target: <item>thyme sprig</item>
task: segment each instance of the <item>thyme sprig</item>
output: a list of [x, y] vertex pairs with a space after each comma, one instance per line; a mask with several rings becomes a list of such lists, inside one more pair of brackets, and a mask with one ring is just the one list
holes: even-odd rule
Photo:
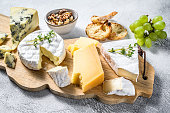
[[128, 48], [121, 47], [123, 48], [119, 49], [115, 49], [113, 48], [108, 50], [108, 52], [115, 53], [116, 53], [130, 57], [132, 57], [132, 55], [133, 55], [135, 50], [134, 49], [135, 46], [137, 46], [137, 43], [135, 43], [132, 47], [131, 43]]
[[33, 42], [33, 44], [37, 49], [37, 44], [38, 44], [43, 41], [46, 40], [48, 40], [49, 44], [50, 43], [53, 41], [50, 39], [57, 35], [55, 33], [52, 29], [47, 35], [42, 36], [42, 34], [40, 34], [37, 36], [38, 37], [33, 40], [29, 41], [26, 42]]

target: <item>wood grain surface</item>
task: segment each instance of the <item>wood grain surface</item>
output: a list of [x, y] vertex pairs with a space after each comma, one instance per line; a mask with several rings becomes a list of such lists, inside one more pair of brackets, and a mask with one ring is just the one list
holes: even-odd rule
[[[8, 68], [4, 63], [3, 59], [0, 59], [0, 68], [6, 70], [8, 76], [9, 76], [10, 80], [14, 81], [17, 85], [23, 89], [30, 91], [39, 91], [48, 88], [50, 89], [52, 93], [62, 96], [70, 98], [78, 99], [87, 98], [96, 98], [102, 102], [108, 104], [116, 104], [124, 102], [125, 103], [132, 103], [136, 100], [138, 96], [141, 96], [150, 98], [152, 94], [153, 91], [154, 77], [155, 72], [153, 67], [148, 63], [146, 65], [146, 75], [148, 78], [147, 80], [143, 80], [141, 73], [142, 73], [143, 69], [143, 60], [139, 55], [139, 62], [140, 74], [138, 80], [138, 82], [133, 82], [134, 85], [136, 90], [136, 95], [134, 96], [125, 96], [109, 95], [109, 96], [104, 94], [102, 90], [102, 85], [100, 85], [84, 93], [82, 91], [78, 86], [72, 85], [62, 88], [60, 88], [56, 85], [52, 79], [45, 71], [55, 66], [47, 57], [43, 56], [43, 60], [42, 64], [43, 68], [42, 69], [38, 71], [34, 71], [27, 68], [22, 64], [18, 55], [17, 51], [13, 51], [17, 58], [16, 68], [14, 69]], [[10, 40], [11, 38], [9, 24], [9, 17], [0, 14], [0, 32], [4, 32], [8, 34], [8, 39], [2, 44], [11, 45], [11, 41]], [[100, 44], [97, 49], [99, 49], [98, 50], [104, 71], [105, 79], [106, 80], [112, 79], [118, 77], [103, 58], [99, 50], [100, 48]], [[67, 50], [67, 54], [65, 60], [60, 64], [63, 66], [67, 66], [69, 71], [69, 76], [73, 75], [72, 74], [72, 67], [73, 61], [70, 53]], [[65, 45], [66, 49], [68, 45], [73, 43], [78, 39], [66, 39], [65, 41], [64, 39]]]

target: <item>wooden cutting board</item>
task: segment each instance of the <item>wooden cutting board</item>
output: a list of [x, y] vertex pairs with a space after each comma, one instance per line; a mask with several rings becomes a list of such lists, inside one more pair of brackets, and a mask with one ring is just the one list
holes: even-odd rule
[[[74, 85], [70, 85], [64, 88], [60, 88], [56, 85], [52, 79], [45, 71], [55, 66], [49, 59], [43, 56], [43, 61], [42, 63], [43, 69], [42, 69], [38, 71], [34, 71], [27, 68], [22, 64], [18, 55], [17, 51], [12, 52], [16, 55], [17, 59], [16, 68], [14, 69], [8, 68], [4, 63], [3, 59], [0, 59], [0, 68], [6, 70], [8, 76], [9, 76], [10, 80], [14, 81], [20, 88], [30, 91], [39, 91], [48, 88], [50, 89], [52, 93], [62, 96], [75, 99], [92, 98], [96, 98], [102, 102], [108, 104], [116, 104], [124, 102], [125, 103], [132, 103], [136, 100], [138, 96], [141, 96], [149, 98], [151, 97], [153, 90], [154, 76], [155, 72], [153, 67], [148, 63], [146, 63], [146, 76], [149, 78], [146, 80], [143, 79], [141, 74], [143, 70], [143, 58], [139, 56], [139, 60], [140, 74], [138, 80], [138, 82], [133, 82], [134, 85], [136, 90], [136, 95], [134, 96], [125, 96], [109, 95], [109, 96], [104, 94], [102, 90], [102, 85], [96, 87], [84, 93], [82, 91], [78, 86]], [[10, 45], [11, 45], [10, 37], [11, 39], [9, 24], [9, 17], [0, 14], [0, 32], [4, 32], [8, 34], [9, 35], [7, 41], [2, 44]], [[99, 45], [98, 50], [104, 71], [105, 79], [106, 80], [112, 79], [118, 77], [106, 62], [102, 56], [99, 50], [100, 46]], [[67, 54], [65, 60], [60, 64], [63, 66], [67, 66], [69, 71], [69, 75], [72, 76], [73, 61], [70, 53], [67, 50]], [[64, 39], [65, 45], [66, 49], [68, 45], [73, 43], [78, 39], [66, 39], [65, 41]]]

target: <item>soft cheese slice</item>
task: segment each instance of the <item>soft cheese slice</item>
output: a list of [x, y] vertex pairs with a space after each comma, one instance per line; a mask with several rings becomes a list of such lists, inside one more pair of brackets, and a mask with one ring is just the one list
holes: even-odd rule
[[91, 44], [95, 44], [95, 46], [97, 46], [99, 42], [99, 41], [85, 37], [80, 37], [74, 44], [70, 44], [68, 47], [68, 49], [71, 53], [73, 56], [74, 51], [78, 50], [79, 49], [87, 46]]
[[74, 84], [80, 84], [82, 87], [83, 92], [87, 92], [86, 91], [91, 89], [91, 88], [95, 87], [100, 84], [104, 81], [104, 74], [100, 60], [97, 50], [94, 44], [91, 44], [74, 52], [73, 63], [73, 72], [71, 82]]
[[116, 78], [111, 80], [107, 80], [103, 82], [103, 90], [107, 95], [111, 95], [113, 94], [121, 96], [135, 96], [135, 88], [132, 82], [131, 81], [126, 79], [122, 77], [118, 77], [120, 78]]
[[66, 52], [64, 46], [64, 42], [62, 38], [57, 34], [52, 38], [51, 39], [51, 43], [50, 43], [46, 40], [38, 44], [36, 48], [33, 44], [34, 41], [33, 41], [40, 33], [43, 36], [49, 33], [51, 31], [48, 31], [38, 30], [26, 36], [20, 43], [18, 47], [18, 50], [19, 56], [23, 64], [30, 69], [37, 70], [41, 69], [42, 68], [41, 64], [42, 58], [41, 59], [42, 55], [43, 55], [47, 56], [50, 60], [54, 62], [55, 65], [59, 65], [64, 59], [66, 55]]
[[12, 7], [10, 10], [10, 26], [11, 34], [14, 39], [18, 41], [20, 41], [27, 35], [32, 32], [38, 27], [39, 23], [38, 13], [37, 10], [31, 8], [17, 7]]
[[57, 85], [57, 86], [61, 87], [65, 87], [69, 85], [71, 83], [70, 78], [68, 74], [68, 70], [66, 66], [62, 67], [63, 66], [58, 66], [56, 67], [51, 69], [47, 71], [49, 75], [50, 75]]
[[113, 48], [116, 49], [121, 49], [122, 47], [127, 48], [128, 48], [130, 44], [133, 45], [136, 43], [136, 40], [132, 39], [128, 39], [124, 40], [114, 41], [103, 43], [101, 47], [101, 53], [107, 62], [111, 67], [118, 75], [129, 79], [137, 82], [137, 80], [139, 73], [139, 69], [138, 52], [138, 48], [136, 47], [134, 47], [134, 51], [135, 50], [133, 55], [131, 56], [133, 57], [127, 57], [127, 56], [116, 53], [114, 53], [108, 52], [108, 50]]

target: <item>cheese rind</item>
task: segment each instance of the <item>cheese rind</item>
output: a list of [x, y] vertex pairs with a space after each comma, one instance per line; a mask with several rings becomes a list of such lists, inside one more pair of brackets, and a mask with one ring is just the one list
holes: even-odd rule
[[133, 55], [131, 56], [133, 57], [127, 57], [127, 56], [116, 53], [107, 52], [112, 48], [117, 49], [121, 49], [122, 47], [127, 48], [128, 48], [130, 44], [133, 45], [136, 43], [136, 40], [132, 39], [125, 39], [127, 40], [122, 40], [116, 41], [106, 42], [102, 44], [101, 49], [101, 53], [107, 62], [110, 66], [118, 75], [126, 78], [137, 82], [137, 79], [139, 75], [139, 67], [138, 52], [138, 48], [136, 47], [134, 47], [134, 51], [135, 50]]
[[16, 58], [14, 54], [7, 52], [6, 52], [4, 57], [4, 61], [7, 66], [14, 69], [16, 65]]
[[71, 82], [74, 84], [80, 84], [82, 88], [83, 92], [87, 92], [86, 91], [91, 89], [91, 88], [95, 87], [100, 84], [104, 81], [104, 74], [100, 60], [97, 50], [94, 44], [91, 44], [74, 52], [73, 63], [73, 72]]
[[10, 10], [10, 25], [11, 35], [15, 40], [20, 41], [27, 35], [32, 32], [38, 27], [39, 23], [38, 13], [37, 10], [31, 8], [17, 7], [12, 7]]
[[40, 70], [42, 68], [41, 64], [42, 60], [42, 55], [43, 55], [47, 56], [50, 60], [54, 62], [55, 65], [59, 65], [64, 59], [66, 55], [66, 52], [64, 46], [64, 42], [62, 38], [57, 34], [52, 38], [50, 43], [46, 40], [43, 41], [36, 45], [38, 46], [36, 48], [33, 44], [34, 41], [33, 41], [40, 33], [43, 36], [49, 33], [51, 31], [39, 30], [38, 30], [26, 36], [20, 43], [18, 47], [18, 50], [19, 56], [23, 64], [30, 69], [36, 70]]
[[108, 94], [106, 95], [111, 95], [113, 94], [121, 96], [135, 96], [135, 88], [132, 82], [122, 77], [118, 77], [120, 78], [111, 79], [113, 80], [108, 80], [104, 81], [103, 85], [103, 89], [104, 93]]
[[59, 87], [64, 87], [68, 86], [71, 82], [70, 83], [70, 78], [68, 74], [68, 70], [66, 66], [61, 67], [63, 66], [58, 66], [56, 67], [51, 69], [47, 71], [49, 75], [50, 75], [57, 85]]
[[79, 49], [87, 46], [93, 44], [96, 46], [98, 45], [99, 41], [85, 37], [80, 37], [74, 44], [70, 44], [68, 47], [68, 49], [71, 53], [73, 55], [75, 51]]

